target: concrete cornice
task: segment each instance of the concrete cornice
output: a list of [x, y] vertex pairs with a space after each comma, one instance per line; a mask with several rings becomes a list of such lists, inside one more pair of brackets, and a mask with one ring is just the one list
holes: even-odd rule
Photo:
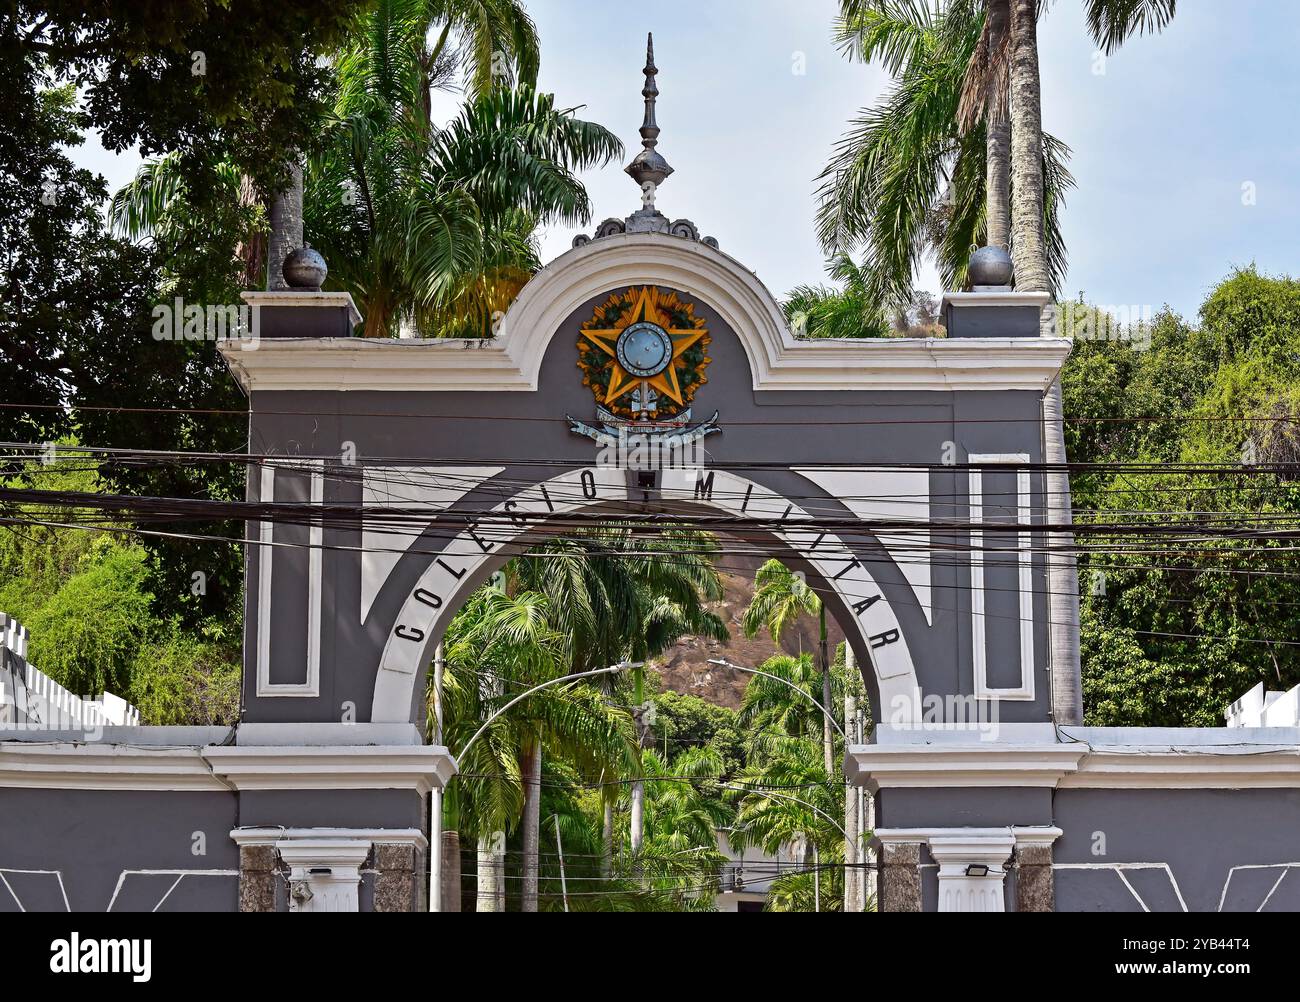
[[1199, 789], [1300, 788], [1300, 746], [1268, 744], [1234, 739], [1233, 731], [1224, 731], [1218, 744], [1210, 744], [1203, 733], [1186, 745], [1155, 744], [1127, 745], [1081, 742], [1012, 744], [997, 742], [959, 744], [948, 741], [851, 746], [846, 756], [846, 770], [851, 780], [873, 789], [968, 787], [1044, 787], [1056, 789]]
[[1051, 294], [1044, 292], [1019, 292], [1012, 290], [999, 291], [948, 292], [943, 294], [940, 307], [951, 305], [962, 308], [997, 307], [1044, 307], [1052, 301]]
[[0, 742], [0, 787], [94, 790], [180, 790], [203, 791], [388, 789], [409, 789], [425, 795], [435, 786], [442, 786], [456, 773], [455, 761], [444, 746], [229, 746], [149, 747], [107, 744]]
[[230, 789], [213, 775], [205, 763], [199, 747], [146, 747], [102, 744], [58, 743], [44, 744], [25, 742], [0, 742], [0, 787], [87, 790], [148, 790], [221, 791]]
[[1004, 745], [989, 743], [981, 745], [866, 745], [852, 746], [846, 756], [845, 768], [851, 782], [866, 783], [870, 789], [956, 787], [1056, 787], [1063, 777], [1077, 769], [1086, 749], [1077, 745]]
[[[536, 391], [544, 351], [569, 316], [583, 304], [614, 289], [642, 283], [671, 287], [701, 299], [718, 312], [740, 339], [750, 365], [754, 390], [1046, 390], [1070, 352], [1071, 341], [1055, 338], [899, 339], [797, 339], [790, 331], [778, 303], [752, 272], [724, 253], [704, 244], [656, 234], [626, 234], [603, 238], [565, 253], [532, 278], [503, 318], [498, 336], [490, 341], [457, 339], [265, 338], [252, 344], [219, 341], [218, 348], [246, 391]], [[1012, 293], [1023, 304], [1038, 294]]]
[[327, 746], [229, 746], [204, 749], [204, 756], [215, 775], [239, 790], [362, 789], [413, 789], [425, 795], [435, 786], [442, 786], [455, 774], [455, 762], [446, 748], [441, 746], [353, 747]]
[[254, 309], [265, 307], [308, 307], [346, 310], [352, 327], [362, 323], [362, 318], [351, 295], [345, 292], [338, 292], [283, 290], [269, 290], [267, 291], [248, 291], [241, 293], [241, 299]]

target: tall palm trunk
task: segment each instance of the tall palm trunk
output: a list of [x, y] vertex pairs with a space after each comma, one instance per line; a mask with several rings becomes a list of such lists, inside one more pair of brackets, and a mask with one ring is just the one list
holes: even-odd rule
[[1011, 0], [1011, 44], [1010, 77], [1012, 210], [1012, 250], [1017, 288], [1023, 291], [1050, 291], [1050, 277], [1043, 225], [1044, 195], [1041, 90], [1036, 35], [1038, 0]]
[[282, 274], [282, 264], [290, 253], [303, 246], [304, 239], [303, 222], [303, 170], [301, 164], [294, 164], [287, 188], [275, 197], [271, 204], [269, 216], [270, 231], [267, 249], [267, 290], [283, 290], [289, 287]]
[[832, 731], [831, 708], [832, 690], [828, 649], [828, 637], [825, 606], [821, 604], [819, 614], [819, 653], [821, 664], [822, 681], [823, 737], [824, 764], [828, 781], [835, 774], [834, 751]]
[[542, 748], [540, 741], [535, 744], [526, 757], [524, 784], [524, 807], [522, 823], [522, 849], [521, 912], [538, 912], [539, 850]]
[[[1010, 184], [1011, 126], [1005, 114], [1005, 94], [996, 94], [988, 103], [989, 113], [986, 123], [986, 144], [987, 178], [986, 185], [987, 207], [986, 213], [987, 245], [1008, 250], [1010, 246], [1011, 230]], [[1010, 22], [1010, 0], [988, 0], [989, 49], [995, 62], [1005, 41]], [[1001, 74], [994, 74], [996, 80], [1002, 79]]]
[[605, 798], [603, 806], [602, 841], [602, 853], [600, 873], [602, 877], [607, 878], [611, 876], [612, 872], [614, 813], [614, 804], [611, 799]]
[[498, 870], [498, 856], [494, 849], [494, 835], [490, 833], [479, 836], [477, 847], [477, 891], [476, 912], [498, 912], [498, 889], [500, 881]]
[[[1013, 256], [1017, 289], [1024, 291], [1051, 291], [1043, 226], [1044, 193], [1042, 159], [1041, 92], [1036, 36], [1037, 0], [1011, 0], [1011, 96], [1013, 200], [1012, 204]], [[1080, 723], [1082, 714], [1079, 642], [1079, 601], [1075, 558], [1069, 552], [1075, 543], [1072, 532], [1054, 534], [1048, 559], [1048, 575], [1053, 717], [1058, 724]], [[1056, 380], [1043, 400], [1044, 460], [1051, 465], [1066, 463], [1060, 381]], [[1069, 474], [1063, 470], [1046, 475], [1048, 523], [1065, 526], [1071, 522]]]

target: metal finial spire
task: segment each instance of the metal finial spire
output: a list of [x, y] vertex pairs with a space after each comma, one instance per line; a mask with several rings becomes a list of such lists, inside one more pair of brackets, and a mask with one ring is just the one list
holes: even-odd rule
[[[642, 188], [648, 182], [656, 187], [673, 173], [673, 169], [656, 149], [660, 131], [655, 118], [656, 100], [659, 93], [656, 80], [657, 68], [654, 63], [653, 36], [650, 32], [647, 42], [647, 61], [643, 71], [646, 81], [642, 92], [645, 99], [645, 112], [643, 124], [639, 131], [642, 138], [643, 149], [625, 170]], [[647, 194], [653, 197], [653, 190]]]

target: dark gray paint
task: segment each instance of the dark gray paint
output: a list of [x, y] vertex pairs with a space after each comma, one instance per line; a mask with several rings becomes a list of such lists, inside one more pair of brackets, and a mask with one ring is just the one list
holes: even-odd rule
[[1036, 306], [990, 306], [974, 307], [949, 304], [944, 308], [943, 319], [950, 338], [1036, 337], [1041, 335], [1040, 309]]
[[[0, 869], [59, 871], [72, 911], [105, 911], [124, 870], [238, 870], [238, 850], [228, 835], [236, 823], [236, 799], [234, 793], [167, 791], [88, 791], [11, 788], [0, 791]], [[166, 900], [166, 910], [236, 911], [237, 907], [237, 878], [228, 876], [186, 876]], [[5, 873], [27, 911], [64, 911], [58, 878], [49, 875]], [[124, 884], [113, 910], [152, 910], [176, 876], [131, 875]], [[205, 833], [206, 855], [196, 856], [192, 853], [195, 832]], [[0, 886], [0, 911], [18, 911], [13, 899]]]
[[[1065, 832], [1054, 847], [1058, 911], [1138, 911], [1141, 907], [1113, 871], [1060, 869], [1061, 864], [1167, 863], [1190, 911], [1216, 911], [1231, 868], [1252, 865], [1268, 867], [1261, 870], [1239, 871], [1233, 876], [1223, 910], [1256, 911], [1284, 871], [1278, 864], [1300, 863], [1300, 789], [1198, 790], [1114, 790], [1070, 789], [1057, 791], [1054, 800], [1056, 823]], [[1124, 871], [1152, 911], [1181, 910], [1176, 894], [1163, 871]], [[1287, 872], [1266, 908], [1270, 911], [1300, 911], [1300, 867]], [[1107, 855], [1095, 856], [1092, 852], [1094, 831], [1105, 833]]]
[[949, 788], [938, 787], [929, 789], [906, 788], [880, 790], [876, 797], [877, 825], [881, 828], [978, 827], [1047, 826], [1052, 823], [1052, 791], [1048, 788]]

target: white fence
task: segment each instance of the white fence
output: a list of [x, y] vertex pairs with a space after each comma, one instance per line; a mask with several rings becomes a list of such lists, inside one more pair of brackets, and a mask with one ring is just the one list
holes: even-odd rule
[[107, 726], [139, 726], [140, 710], [110, 692], [89, 699], [77, 696], [26, 661], [28, 631], [12, 618], [0, 612], [0, 725], [47, 730], [92, 730]]

